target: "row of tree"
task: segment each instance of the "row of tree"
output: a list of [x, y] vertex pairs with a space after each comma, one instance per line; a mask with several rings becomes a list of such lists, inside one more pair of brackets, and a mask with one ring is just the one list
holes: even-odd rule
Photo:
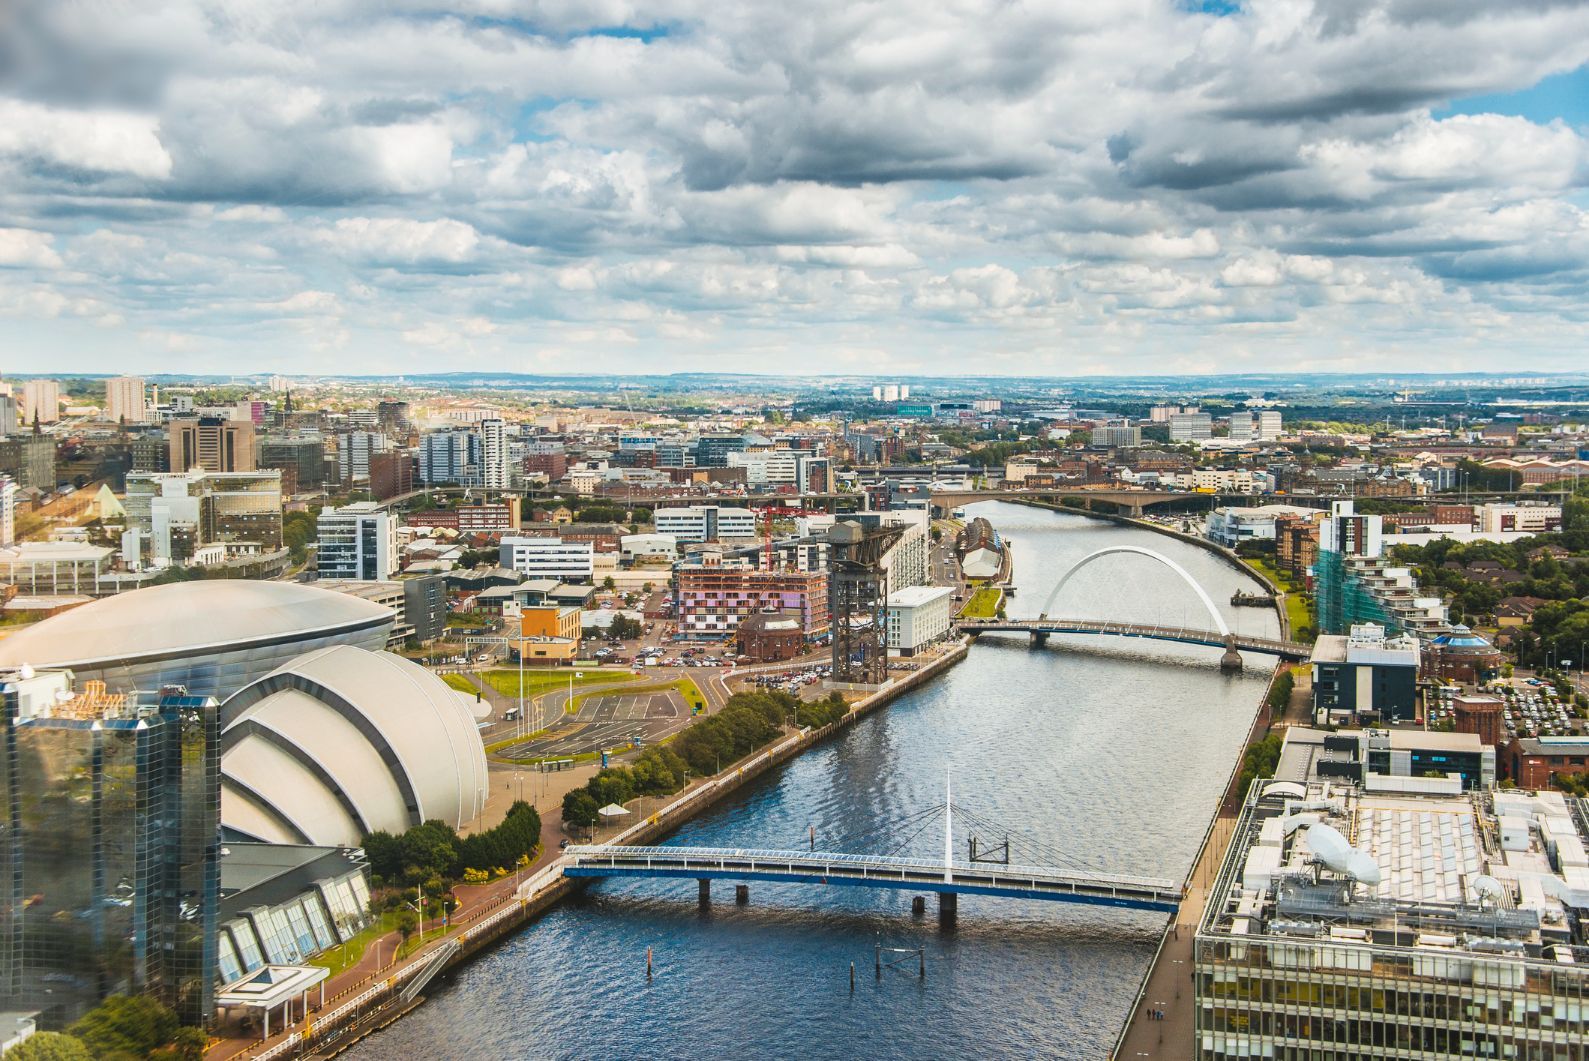
[[388, 885], [457, 881], [468, 870], [488, 871], [511, 868], [523, 858], [532, 858], [540, 840], [541, 820], [533, 805], [516, 800], [501, 823], [492, 829], [461, 837], [444, 822], [432, 819], [396, 835], [380, 830], [365, 836], [362, 843], [377, 883]]

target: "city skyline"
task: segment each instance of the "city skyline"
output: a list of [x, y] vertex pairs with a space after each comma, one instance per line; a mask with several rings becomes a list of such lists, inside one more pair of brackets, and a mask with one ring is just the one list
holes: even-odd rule
[[1385, 4], [1165, 3], [1033, 10], [968, 4], [951, 11], [654, 5], [405, 5], [399, 13], [353, 3], [253, 11], [200, 5], [133, 14], [73, 3], [19, 11], [1, 79], [0, 330], [13, 372], [278, 372], [289, 374], [731, 372], [787, 365], [822, 374], [1054, 376], [1250, 372], [1469, 372], [1563, 372], [1579, 366], [1584, 335], [1587, 10], [1575, 5]]

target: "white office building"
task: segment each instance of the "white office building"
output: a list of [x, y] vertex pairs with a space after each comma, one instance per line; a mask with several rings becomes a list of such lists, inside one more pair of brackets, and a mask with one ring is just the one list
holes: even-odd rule
[[144, 379], [137, 377], [118, 377], [107, 380], [106, 387], [105, 419], [114, 423], [141, 423], [148, 420]]
[[481, 473], [481, 436], [473, 431], [462, 429], [452, 429], [422, 435], [419, 448], [419, 473], [421, 481], [427, 484], [479, 485]]
[[887, 606], [887, 648], [904, 656], [914, 655], [924, 647], [945, 639], [950, 629], [952, 606], [952, 590], [948, 587], [912, 586], [890, 593]]
[[1259, 410], [1257, 414], [1257, 437], [1264, 441], [1272, 441], [1279, 438], [1283, 429], [1283, 423], [1282, 414], [1277, 410]]
[[31, 424], [36, 419], [42, 424], [58, 422], [60, 415], [60, 394], [58, 381], [49, 379], [26, 380], [22, 385], [21, 398], [21, 415], [24, 424]]
[[713, 505], [656, 509], [654, 519], [656, 533], [672, 535], [678, 543], [700, 542], [755, 538], [758, 533], [756, 513], [743, 508], [724, 508]]
[[317, 570], [319, 579], [385, 580], [394, 577], [398, 569], [398, 551], [396, 541], [396, 519], [373, 502], [357, 502], [337, 508], [329, 507], [322, 510], [318, 518]]
[[1210, 414], [1202, 412], [1175, 413], [1169, 417], [1169, 438], [1171, 442], [1195, 442], [1212, 438], [1212, 419]]
[[389, 443], [386, 435], [376, 432], [352, 431], [338, 434], [338, 456], [341, 481], [345, 483], [370, 478], [370, 457], [387, 451]]
[[594, 547], [592, 542], [576, 542], [553, 538], [511, 536], [502, 538], [500, 545], [500, 565], [522, 573], [531, 579], [554, 579], [566, 581], [591, 581], [594, 573]]
[[1227, 506], [1214, 509], [1206, 516], [1205, 536], [1214, 543], [1233, 549], [1245, 542], [1274, 540], [1276, 520], [1286, 517], [1312, 515], [1318, 510], [1279, 504], [1258, 506]]
[[512, 487], [512, 465], [507, 425], [501, 418], [489, 418], [480, 421], [481, 447], [481, 484], [488, 489], [505, 490]]
[[15, 481], [8, 476], [0, 475], [0, 547], [9, 547], [15, 543], [15, 524], [17, 485]]

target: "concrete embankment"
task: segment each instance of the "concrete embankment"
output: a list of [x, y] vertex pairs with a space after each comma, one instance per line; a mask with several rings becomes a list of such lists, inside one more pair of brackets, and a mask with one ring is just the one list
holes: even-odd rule
[[[299, 1031], [251, 1058], [331, 1057], [401, 1016], [421, 1002], [424, 985], [503, 942], [587, 882], [566, 879], [560, 859], [524, 881], [512, 898], [478, 917], [471, 925], [434, 943], [384, 980], [335, 1009], [315, 1017], [311, 1032]], [[642, 845], [658, 841], [762, 775], [846, 730], [866, 715], [923, 684], [966, 657], [969, 643], [961, 642], [919, 668], [858, 700], [844, 717], [824, 727], [792, 734], [751, 754], [713, 778], [696, 783], [665, 806], [605, 842], [615, 844]]]

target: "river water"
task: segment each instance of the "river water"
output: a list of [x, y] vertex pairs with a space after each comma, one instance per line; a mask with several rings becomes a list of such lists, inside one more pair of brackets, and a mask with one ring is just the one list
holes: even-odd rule
[[[954, 931], [940, 932], [930, 898], [927, 918], [912, 919], [908, 892], [753, 883], [748, 907], [735, 906], [729, 882], [718, 883], [710, 911], [699, 911], [693, 881], [601, 883], [455, 975], [425, 1006], [355, 1048], [354, 1058], [773, 1058], [1104, 1057], [1125, 1018], [1165, 920], [1156, 914], [964, 895]], [[776, 848], [806, 847], [811, 827], [823, 848], [943, 855], [943, 819], [919, 816], [943, 802], [946, 769], [953, 775], [954, 803], [1010, 832], [1020, 862], [1040, 851], [1091, 869], [1181, 879], [1189, 868], [1261, 697], [1270, 664], [1253, 658], [1241, 677], [1218, 673], [1218, 650], [1099, 638], [1056, 639], [1036, 650], [1020, 637], [984, 636], [961, 664], [685, 826], [669, 843]], [[1211, 553], [1152, 532], [1004, 503], [972, 505], [1013, 543], [1018, 594], [1009, 603], [1011, 616], [1036, 615], [1063, 571], [1107, 545], [1134, 545], [1160, 552], [1189, 570], [1240, 632], [1278, 636], [1273, 612], [1229, 607], [1232, 591], [1255, 584]], [[1086, 566], [1071, 580], [1050, 614], [1209, 626], [1203, 606], [1174, 573], [1142, 556], [1109, 556]], [[874, 945], [926, 949], [926, 978], [918, 978], [915, 958], [875, 979]], [[962, 819], [954, 841], [962, 859], [968, 827]], [[645, 978], [646, 948], [654, 953], [655, 979]]]

